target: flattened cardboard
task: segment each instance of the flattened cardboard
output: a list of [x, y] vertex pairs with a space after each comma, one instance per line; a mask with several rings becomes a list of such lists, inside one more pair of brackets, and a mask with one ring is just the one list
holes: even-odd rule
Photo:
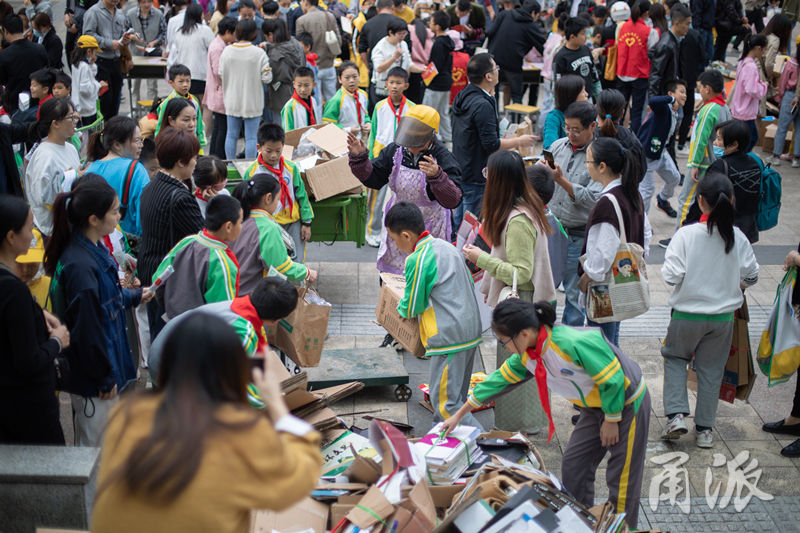
[[294, 148], [300, 143], [302, 136], [306, 131], [319, 128], [319, 125], [314, 125], [292, 130], [285, 133], [285, 144]]
[[381, 469], [380, 465], [370, 458], [364, 457], [358, 454], [351, 444], [351, 451], [354, 458], [351, 464], [343, 474], [352, 481], [364, 483], [370, 485], [377, 482], [381, 475]]
[[253, 511], [251, 522], [251, 533], [271, 533], [275, 530], [284, 533], [293, 533], [305, 531], [310, 528], [316, 533], [325, 533], [328, 519], [328, 506], [309, 498], [304, 500], [288, 509], [278, 513], [271, 511]]
[[341, 194], [360, 194], [364, 188], [360, 181], [350, 171], [347, 155], [332, 160], [318, 164], [305, 172], [306, 179], [311, 193], [316, 201], [320, 201]]
[[404, 276], [386, 273], [381, 273], [382, 284], [378, 303], [375, 310], [377, 320], [404, 348], [417, 357], [423, 357], [425, 353], [425, 348], [421, 341], [417, 319], [405, 319], [398, 314], [397, 307], [404, 294], [405, 286], [405, 280]]
[[307, 135], [307, 139], [323, 150], [327, 152], [334, 157], [339, 157], [347, 154], [348, 150], [347, 143], [347, 134], [344, 130], [333, 124], [328, 124]]
[[394, 511], [394, 507], [376, 486], [372, 486], [360, 501], [347, 515], [347, 519], [353, 524], [362, 529], [367, 529], [378, 522], [378, 518], [385, 519], [392, 515]]

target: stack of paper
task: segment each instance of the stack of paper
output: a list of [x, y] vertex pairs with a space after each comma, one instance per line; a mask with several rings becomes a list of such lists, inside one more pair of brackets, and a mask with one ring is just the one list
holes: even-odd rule
[[414, 444], [415, 449], [425, 458], [428, 481], [434, 484], [451, 484], [461, 477], [470, 465], [481, 458], [482, 453], [476, 442], [480, 432], [478, 428], [467, 426], [459, 426], [453, 430], [447, 438], [441, 438], [441, 423], [433, 427], [431, 432]]

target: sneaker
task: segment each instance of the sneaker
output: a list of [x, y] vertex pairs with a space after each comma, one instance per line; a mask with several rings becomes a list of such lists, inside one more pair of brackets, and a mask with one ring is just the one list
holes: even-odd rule
[[658, 194], [657, 197], [657, 208], [661, 210], [671, 218], [677, 218], [677, 211], [672, 208], [668, 200], [662, 200]]
[[697, 447], [702, 448], [713, 448], [713, 438], [711, 429], [707, 429], [705, 430], [697, 431], [696, 439], [696, 443]]
[[780, 166], [781, 162], [780, 161], [780, 157], [777, 157], [773, 155], [772, 155], [767, 158], [766, 163], [774, 167]]
[[800, 159], [793, 159], [792, 163], [791, 164], [791, 168], [800, 168]]
[[780, 155], [780, 159], [784, 161], [790, 161], [794, 158], [793, 157], [792, 155], [788, 153], [785, 153]]
[[663, 248], [666, 249], [669, 245], [671, 241], [671, 238], [666, 238], [668, 239], [663, 239], [658, 241], [658, 245]]
[[678, 145], [678, 146], [676, 150], [676, 155], [679, 156], [688, 157], [689, 153], [689, 148], [685, 145]]
[[366, 244], [371, 247], [375, 248], [379, 248], [380, 246], [381, 241], [379, 236], [366, 234], [365, 238]]
[[688, 430], [683, 414], [678, 414], [671, 418], [667, 423], [661, 434], [661, 440], [675, 440], [679, 439], [681, 435], [686, 434]]

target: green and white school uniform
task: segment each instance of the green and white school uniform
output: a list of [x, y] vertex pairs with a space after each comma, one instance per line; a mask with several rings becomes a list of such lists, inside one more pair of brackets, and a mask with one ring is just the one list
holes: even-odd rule
[[322, 112], [320, 104], [313, 97], [306, 101], [299, 97], [295, 92], [290, 99], [286, 102], [281, 111], [282, 127], [287, 132], [292, 130], [314, 125], [320, 125], [322, 120]]
[[369, 121], [368, 111], [368, 97], [366, 92], [361, 89], [357, 89], [356, 93], [351, 93], [341, 87], [330, 100], [325, 104], [323, 116], [323, 122], [336, 124], [342, 127], [359, 127]]

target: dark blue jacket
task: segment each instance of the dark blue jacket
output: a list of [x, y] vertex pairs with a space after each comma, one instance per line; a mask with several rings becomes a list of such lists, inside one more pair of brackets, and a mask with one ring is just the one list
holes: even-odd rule
[[715, 0], [691, 0], [690, 4], [692, 17], [692, 27], [696, 29], [710, 31], [713, 29], [715, 22]]
[[101, 392], [109, 392], [116, 383], [119, 393], [136, 378], [136, 369], [133, 362], [126, 332], [125, 309], [138, 305], [141, 300], [142, 290], [122, 289], [119, 282], [117, 266], [109, 252], [104, 246], [92, 244], [83, 234], [75, 233], [72, 240], [60, 258], [52, 281], [51, 294], [53, 309], [70, 331], [70, 345], [66, 352], [70, 363], [71, 381], [67, 391], [87, 397], [96, 397]]
[[[645, 153], [645, 157], [651, 160], [655, 160], [659, 159], [664, 148], [668, 145], [669, 139], [667, 138], [671, 126], [672, 114], [670, 106], [673, 102], [673, 97], [666, 95], [664, 96], [657, 96], [649, 98], [649, 105], [651, 112], [641, 126], [638, 132], [638, 137], [641, 143]], [[677, 123], [675, 130], [677, 132]]]

